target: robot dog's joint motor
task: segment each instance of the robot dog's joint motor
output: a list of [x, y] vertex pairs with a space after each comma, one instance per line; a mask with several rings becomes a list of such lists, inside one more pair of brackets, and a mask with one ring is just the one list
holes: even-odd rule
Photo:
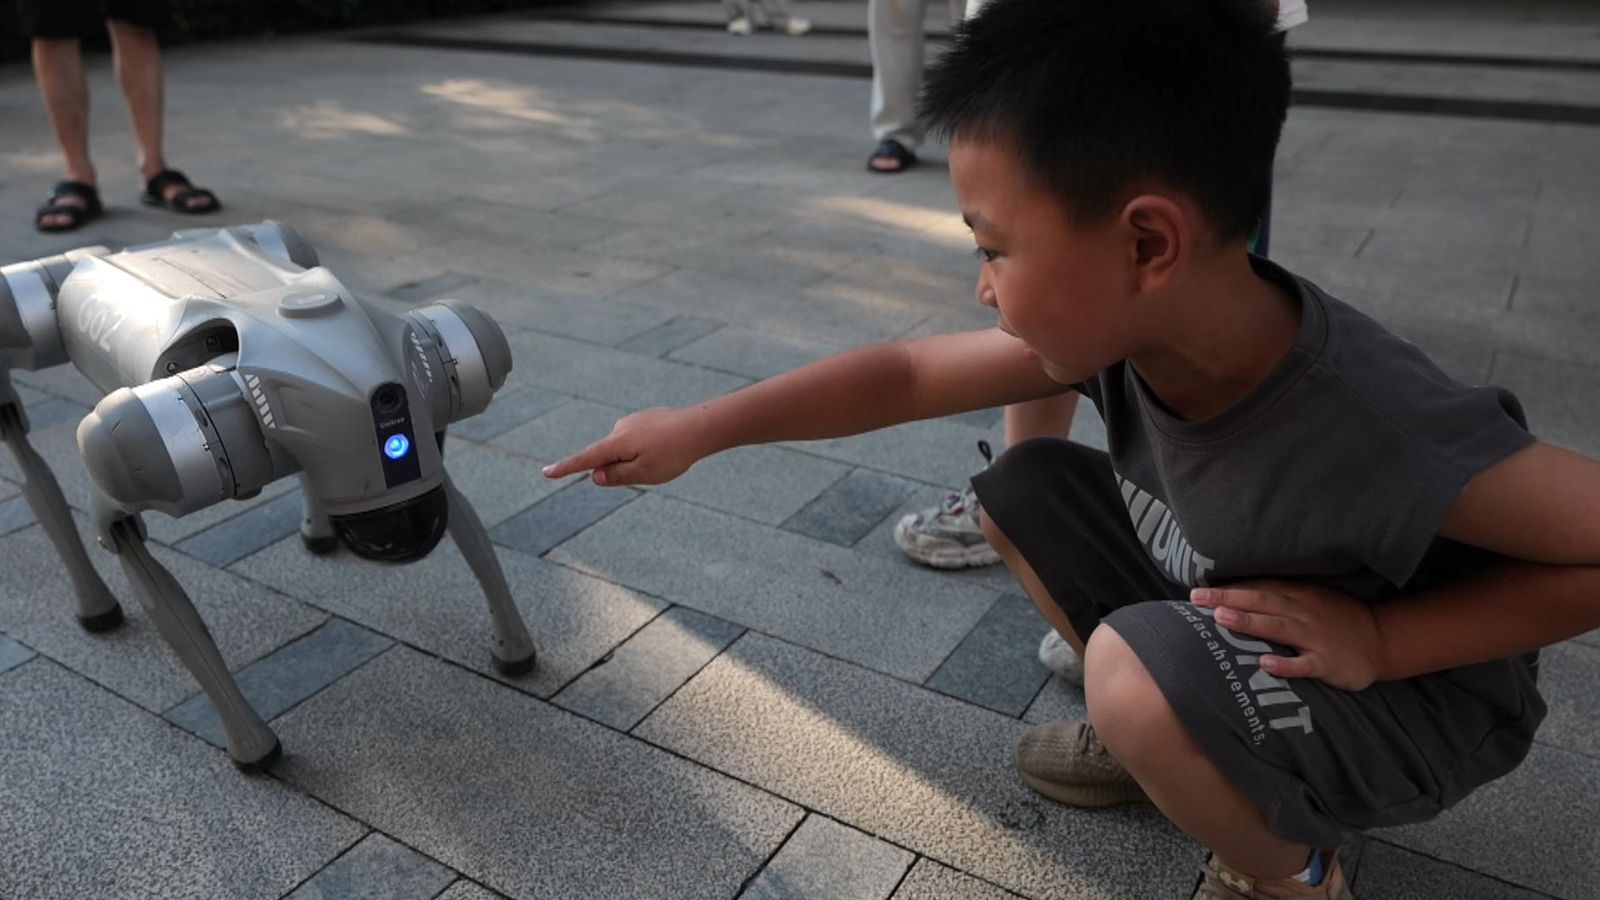
[[266, 222], [250, 226], [177, 232], [170, 240], [115, 252], [99, 246], [0, 269], [0, 431], [23, 473], [25, 498], [62, 558], [73, 583], [80, 623], [93, 632], [120, 624], [120, 607], [88, 561], [61, 490], [27, 439], [28, 421], [8, 373], [71, 363], [106, 395], [78, 426], [78, 448], [95, 486], [89, 509], [102, 545], [116, 554], [158, 629], [210, 697], [224, 724], [229, 752], [240, 767], [263, 767], [280, 753], [276, 737], [244, 700], [183, 588], [148, 551], [141, 515], [149, 510], [180, 517], [231, 499], [247, 499], [282, 477], [298, 476], [305, 504], [300, 533], [308, 548], [324, 553], [341, 544], [364, 559], [400, 563], [424, 558], [448, 532], [487, 594], [494, 630], [493, 661], [501, 673], [520, 674], [532, 669], [536, 653], [480, 519], [450, 480], [442, 462], [446, 426], [484, 410], [512, 368], [509, 344], [495, 322], [469, 305], [447, 300], [399, 315], [356, 297], [319, 263], [315, 251], [285, 224]]

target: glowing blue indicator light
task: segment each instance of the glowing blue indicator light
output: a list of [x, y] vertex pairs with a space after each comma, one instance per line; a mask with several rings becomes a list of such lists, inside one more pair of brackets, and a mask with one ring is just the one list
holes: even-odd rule
[[411, 445], [409, 438], [402, 434], [396, 434], [387, 439], [383, 447], [384, 454], [391, 460], [399, 460], [408, 453]]

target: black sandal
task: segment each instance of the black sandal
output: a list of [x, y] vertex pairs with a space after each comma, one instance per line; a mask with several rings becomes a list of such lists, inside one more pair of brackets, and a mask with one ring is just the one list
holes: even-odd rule
[[[202, 214], [214, 212], [222, 207], [214, 193], [206, 189], [194, 187], [187, 177], [178, 170], [166, 169], [149, 178], [141, 201], [144, 205], [168, 209], [182, 214]], [[205, 198], [209, 202], [196, 206], [190, 204], [196, 198]], [[183, 187], [169, 198], [166, 192], [173, 186]]]
[[[47, 195], [45, 203], [36, 210], [35, 226], [38, 231], [48, 233], [74, 231], [103, 213], [103, 207], [97, 188], [86, 183], [74, 181], [63, 181], [56, 184]], [[45, 217], [63, 215], [69, 219], [63, 224], [46, 224]], [[81, 204], [66, 204], [59, 202], [66, 198], [76, 198], [82, 200]]]
[[[878, 174], [894, 174], [905, 171], [917, 162], [917, 155], [896, 140], [890, 138], [881, 141], [867, 161], [868, 171]], [[880, 167], [874, 164], [883, 160], [890, 160], [895, 164], [891, 167]]]

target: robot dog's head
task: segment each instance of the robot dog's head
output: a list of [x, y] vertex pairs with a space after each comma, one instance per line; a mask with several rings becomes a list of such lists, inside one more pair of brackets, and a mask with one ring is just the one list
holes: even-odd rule
[[269, 223], [251, 228], [181, 233], [170, 241], [86, 260], [75, 269], [59, 292], [64, 336], [80, 369], [107, 389], [153, 377], [158, 380], [112, 391], [79, 428], [85, 462], [106, 494], [125, 504], [181, 515], [230, 497], [243, 497], [298, 469], [346, 546], [365, 558], [394, 562], [417, 560], [432, 550], [447, 528], [448, 508], [439, 438], [448, 423], [482, 411], [511, 368], [510, 350], [499, 326], [470, 306], [447, 301], [399, 315], [357, 298], [317, 263], [309, 248], [284, 226]]

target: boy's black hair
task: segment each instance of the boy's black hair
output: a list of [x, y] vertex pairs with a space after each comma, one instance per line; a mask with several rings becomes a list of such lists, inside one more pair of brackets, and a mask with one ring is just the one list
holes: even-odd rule
[[953, 47], [928, 71], [919, 113], [932, 134], [965, 140], [1014, 142], [1027, 173], [1059, 199], [1077, 222], [1091, 222], [1111, 214], [1137, 182], [1149, 179], [1191, 195], [1222, 239], [1248, 237], [1268, 203], [1273, 160], [1290, 96], [1288, 58], [1266, 0], [994, 0], [958, 30]]

